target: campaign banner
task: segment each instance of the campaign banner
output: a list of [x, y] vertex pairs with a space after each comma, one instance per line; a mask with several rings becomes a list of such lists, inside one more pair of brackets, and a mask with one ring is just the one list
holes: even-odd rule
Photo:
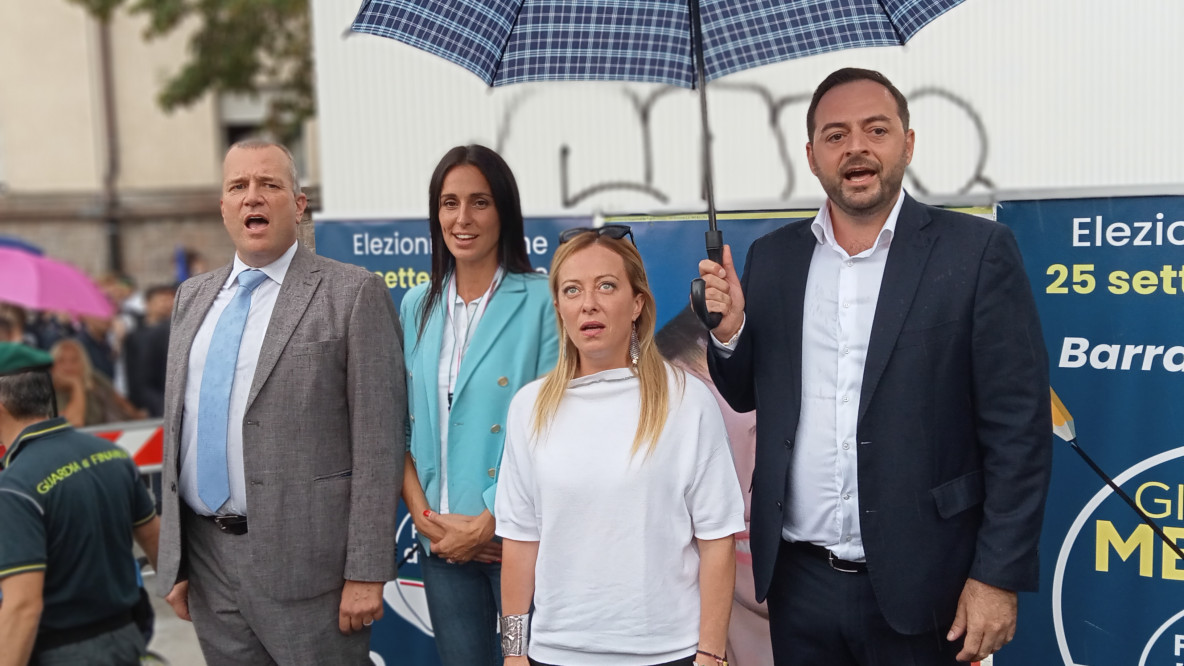
[[1184, 533], [1184, 412], [1178, 405], [1184, 381], [1184, 196], [1002, 202], [996, 216], [1015, 231], [1036, 298], [1050, 359], [1054, 409], [1054, 466], [1041, 543], [1041, 587], [1038, 595], [1021, 595], [1019, 630], [1013, 643], [996, 655], [996, 666], [1051, 664], [1070, 666], [1178, 666], [1184, 659], [1184, 563], [1068, 444], [1072, 439], [1176, 542]]
[[[317, 251], [320, 255], [359, 265], [379, 274], [390, 289], [396, 306], [410, 288], [430, 278], [431, 242], [426, 219], [373, 221], [317, 220], [315, 232]], [[401, 563], [398, 579], [387, 584], [384, 590], [385, 616], [373, 626], [371, 660], [380, 666], [410, 665], [439, 666], [424, 591], [414, 525], [404, 507], [400, 504], [398, 540]], [[628, 224], [644, 261], [657, 304], [659, 329], [687, 305], [690, 281], [698, 276], [698, 261], [705, 256], [706, 215], [628, 216], [606, 218], [605, 223]], [[718, 225], [732, 249], [740, 274], [749, 245], [757, 238], [796, 218], [812, 216], [815, 211], [785, 211], [769, 213], [720, 214]], [[547, 272], [562, 229], [593, 226], [591, 217], [574, 218], [527, 218], [524, 238], [532, 264], [539, 272]], [[757, 648], [767, 649], [767, 626], [759, 615], [750, 614], [755, 628]], [[750, 569], [751, 559], [747, 552], [747, 533], [738, 538], [737, 561]], [[750, 659], [747, 663], [731, 659], [740, 666], [763, 666], [767, 659]], [[738, 618], [745, 612], [741, 609], [732, 615]], [[743, 619], [734, 619], [733, 624], [739, 626]]]

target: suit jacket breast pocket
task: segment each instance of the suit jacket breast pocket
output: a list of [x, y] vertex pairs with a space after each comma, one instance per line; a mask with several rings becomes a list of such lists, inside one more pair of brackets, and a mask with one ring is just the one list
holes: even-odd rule
[[985, 498], [985, 490], [982, 470], [975, 470], [944, 483], [929, 490], [935, 501], [938, 513], [943, 519], [948, 519], [982, 503]]
[[292, 356], [307, 356], [329, 354], [334, 353], [341, 347], [342, 339], [333, 339], [320, 341], [292, 343], [287, 350]]

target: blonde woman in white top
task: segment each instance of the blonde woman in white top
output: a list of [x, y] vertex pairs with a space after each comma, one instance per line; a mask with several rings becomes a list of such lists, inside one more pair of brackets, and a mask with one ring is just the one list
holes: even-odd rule
[[643, 265], [627, 226], [610, 225], [596, 229], [573, 229], [563, 233], [552, 263], [550, 286], [560, 324], [559, 362], [551, 374], [524, 387], [513, 399], [507, 419], [508, 432], [496, 503], [497, 533], [503, 537], [502, 636], [505, 666], [673, 665], [723, 664], [735, 571], [733, 535], [744, 529], [742, 500], [719, 407], [703, 383], [668, 365], [653, 345], [656, 310]]

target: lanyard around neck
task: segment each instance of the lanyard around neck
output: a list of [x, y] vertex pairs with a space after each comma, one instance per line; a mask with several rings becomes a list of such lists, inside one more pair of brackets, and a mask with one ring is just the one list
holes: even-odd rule
[[471, 341], [471, 335], [476, 325], [480, 320], [488, 307], [496, 290], [504, 277], [505, 271], [503, 267], [499, 266], [488, 288], [481, 298], [476, 310], [469, 318], [464, 328], [464, 338], [460, 336], [458, 323], [453, 314], [457, 298], [457, 282], [454, 270], [449, 281], [446, 314], [446, 321], [453, 334], [454, 351], [450, 356], [447, 397], [450, 410], [463, 358]]

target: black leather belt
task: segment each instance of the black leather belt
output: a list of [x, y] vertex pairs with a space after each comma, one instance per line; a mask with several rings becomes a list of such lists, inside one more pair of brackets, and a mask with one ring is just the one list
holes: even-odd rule
[[790, 542], [791, 547], [818, 559], [825, 560], [832, 569], [840, 572], [857, 574], [866, 573], [867, 569], [866, 563], [845, 560], [837, 557], [827, 548], [807, 542]]
[[247, 517], [235, 515], [220, 516], [198, 516], [204, 519], [212, 521], [218, 526], [221, 531], [235, 535], [242, 535], [248, 533], [248, 526]]

